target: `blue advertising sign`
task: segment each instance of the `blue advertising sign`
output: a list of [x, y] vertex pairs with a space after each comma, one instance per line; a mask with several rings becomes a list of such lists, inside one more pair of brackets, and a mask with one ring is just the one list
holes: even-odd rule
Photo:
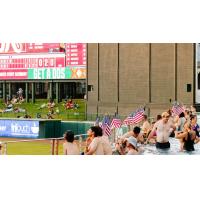
[[0, 137], [15, 137], [32, 138], [37, 138], [39, 135], [39, 121], [31, 120], [0, 120]]

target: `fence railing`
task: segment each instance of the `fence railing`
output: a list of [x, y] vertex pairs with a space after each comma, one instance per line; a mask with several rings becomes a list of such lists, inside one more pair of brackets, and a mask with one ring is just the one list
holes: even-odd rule
[[[61, 155], [63, 154], [63, 150], [61, 145], [65, 139], [62, 137], [59, 138], [51, 138], [39, 139], [23, 140], [3, 141], [1, 142], [0, 147], [0, 154], [3, 155], [27, 155]], [[86, 137], [84, 137], [88, 134], [82, 134], [80, 135], [75, 135], [75, 141], [79, 147], [80, 153], [82, 152], [85, 145], [85, 141]], [[20, 143], [20, 151], [21, 153], [15, 149], [12, 146], [12, 144], [17, 144], [18, 147]], [[30, 145], [32, 142], [33, 145], [33, 142], [36, 149], [34, 150], [39, 151], [41, 152], [37, 153], [39, 152], [33, 152], [34, 147], [31, 152], [30, 149], [31, 148], [34, 146]], [[28, 147], [25, 148], [21, 144], [23, 143], [28, 143], [29, 145]], [[41, 142], [42, 147], [38, 146], [40, 145], [37, 144]], [[13, 148], [13, 152], [14, 151], [16, 152], [12, 153], [12, 148]], [[26, 152], [25, 151], [27, 150], [26, 148], [30, 151]], [[47, 144], [46, 147], [46, 149], [45, 146], [45, 144]], [[10, 152], [9, 154], [9, 150], [11, 150]], [[44, 152], [44, 147], [45, 149], [45, 151]], [[40, 150], [42, 149], [43, 151]]]

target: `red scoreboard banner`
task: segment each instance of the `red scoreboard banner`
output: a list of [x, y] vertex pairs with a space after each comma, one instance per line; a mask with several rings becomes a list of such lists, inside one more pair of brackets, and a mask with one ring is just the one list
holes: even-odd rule
[[67, 43], [65, 44], [66, 54], [66, 66], [86, 66], [87, 62], [87, 45], [84, 43]]
[[[35, 79], [42, 79], [44, 76], [44, 79], [49, 77], [49, 79], [58, 79], [62, 76], [60, 76], [61, 72], [64, 73], [65, 69], [65, 54], [63, 53], [56, 53], [48, 54], [43, 53], [39, 54], [18, 54], [4, 55], [0, 55], [0, 80], [10, 80], [10, 79], [14, 80]], [[47, 73], [48, 71], [48, 75], [44, 74], [45, 73]]]
[[61, 44], [59, 43], [0, 43], [0, 54], [8, 54], [25, 53], [39, 53], [52, 52], [59, 51]]
[[0, 55], [0, 70], [9, 69], [17, 69], [36, 68], [44, 68], [44, 67], [48, 68], [65, 67], [65, 55], [62, 53], [55, 53], [51, 54], [22, 54], [4, 55]]

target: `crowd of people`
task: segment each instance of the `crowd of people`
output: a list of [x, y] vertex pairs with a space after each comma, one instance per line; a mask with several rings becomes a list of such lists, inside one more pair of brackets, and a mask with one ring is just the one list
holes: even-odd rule
[[70, 99], [68, 100], [66, 100], [64, 106], [64, 107], [67, 111], [69, 109], [73, 109], [77, 110], [79, 107], [78, 103], [72, 101], [74, 100]]
[[[150, 123], [146, 115], [144, 115], [142, 127], [137, 126], [133, 127], [133, 129], [124, 134], [115, 141], [115, 148], [110, 142], [108, 136], [104, 135], [101, 127], [97, 126], [92, 126], [87, 132], [86, 146], [84, 152], [81, 152], [76, 149], [75, 152], [75, 145], [78, 149], [78, 146], [74, 143], [74, 139], [69, 141], [66, 136], [65, 138], [65, 142], [63, 146], [64, 154], [74, 154], [97, 155], [111, 155], [115, 154], [120, 155], [135, 155], [142, 154], [144, 151], [145, 145], [149, 144], [151, 145], [155, 145], [156, 149], [163, 149], [167, 150], [171, 148], [170, 147], [169, 137], [173, 137], [179, 141], [180, 151], [195, 151], [194, 145], [200, 141], [200, 137], [199, 133], [200, 129], [199, 125], [197, 123], [197, 117], [195, 108], [192, 105], [190, 109], [186, 109], [178, 115], [173, 114], [172, 110], [170, 109], [166, 111], [161, 114], [157, 115], [156, 121]], [[66, 145], [70, 142], [74, 144], [72, 151], [70, 145]], [[70, 134], [73, 135], [73, 132], [69, 131], [71, 132], [66, 132], [65, 136]]]
[[13, 95], [13, 97], [12, 98], [8, 96], [7, 97], [5, 103], [5, 108], [1, 109], [0, 112], [3, 113], [7, 113], [11, 112], [18, 113], [26, 113], [26, 110], [21, 108], [18, 106], [16, 105], [22, 104], [24, 101], [23, 95], [23, 91], [22, 88], [19, 88], [19, 89], [16, 94], [18, 95]]

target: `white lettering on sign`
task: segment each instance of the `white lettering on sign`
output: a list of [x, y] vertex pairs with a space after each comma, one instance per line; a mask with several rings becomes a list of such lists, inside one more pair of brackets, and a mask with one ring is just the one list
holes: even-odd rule
[[54, 59], [52, 57], [50, 60], [50, 66], [53, 67], [54, 65]]
[[78, 56], [78, 54], [76, 53], [72, 53], [71, 56]]
[[78, 49], [71, 49], [71, 52], [78, 52]]
[[14, 76], [14, 72], [7, 72], [7, 76]]
[[40, 58], [38, 60], [38, 66], [41, 67], [43, 66], [43, 60], [44, 59]]
[[45, 69], [38, 69], [38, 79], [44, 79], [44, 77]]
[[6, 72], [0, 72], [0, 76], [6, 76]]
[[30, 127], [28, 125], [22, 126], [15, 123], [13, 124], [11, 124], [11, 129], [12, 133], [16, 133], [20, 132], [25, 133], [29, 133], [30, 131]]
[[46, 74], [47, 78], [46, 76], [47, 79], [51, 79], [51, 70], [49, 69], [47, 69], [47, 76]]
[[47, 67], [48, 67], [48, 59], [46, 57], [44, 60], [44, 66]]
[[0, 126], [0, 131], [5, 131], [6, 130], [6, 126]]
[[44, 77], [44, 75], [45, 69], [34, 69], [33, 75], [34, 73], [34, 79], [43, 79]]
[[21, 53], [23, 50], [23, 44], [21, 43], [0, 43], [0, 53], [7, 53], [10, 49], [11, 47], [15, 53]]
[[60, 78], [63, 79], [65, 78], [65, 69], [61, 69], [61, 74]]
[[78, 62], [71, 62], [71, 65], [78, 65]]
[[27, 74], [27, 72], [15, 72], [15, 76], [26, 76]]
[[75, 57], [76, 58], [71, 58], [71, 60], [79, 60], [79, 58]]
[[65, 69], [60, 68], [62, 69], [55, 69], [57, 68], [53, 69], [52, 78], [57, 79], [64, 79], [65, 77]]

